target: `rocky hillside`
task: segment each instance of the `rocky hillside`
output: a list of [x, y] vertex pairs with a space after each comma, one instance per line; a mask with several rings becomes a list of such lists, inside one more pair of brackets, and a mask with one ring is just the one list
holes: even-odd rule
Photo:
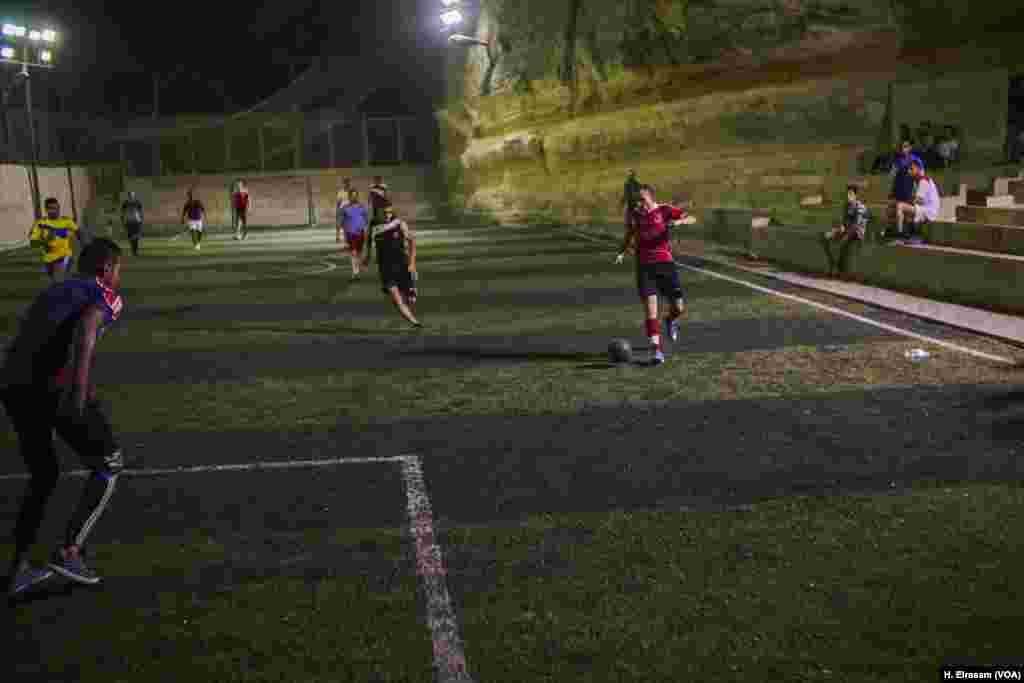
[[926, 119], [961, 126], [976, 155], [999, 156], [1005, 138], [1007, 69], [1024, 62], [1013, 35], [993, 28], [1011, 24], [998, 7], [968, 14], [965, 3], [948, 0], [568, 0], [484, 0], [473, 29], [487, 45], [451, 51], [448, 107], [440, 113], [452, 203], [500, 213], [545, 213], [561, 219], [588, 220], [612, 215], [625, 170], [636, 167], [641, 176], [706, 204], [787, 201], [804, 191], [807, 176], [844, 178], [891, 141], [900, 122], [915, 125]]

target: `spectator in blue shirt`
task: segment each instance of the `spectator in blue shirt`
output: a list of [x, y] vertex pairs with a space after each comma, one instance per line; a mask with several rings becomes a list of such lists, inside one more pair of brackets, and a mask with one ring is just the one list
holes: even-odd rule
[[337, 242], [341, 243], [341, 235], [344, 231], [345, 241], [350, 254], [352, 269], [352, 278], [355, 279], [360, 273], [361, 258], [369, 219], [367, 208], [359, 202], [358, 192], [350, 189], [347, 201], [339, 202], [337, 209]]

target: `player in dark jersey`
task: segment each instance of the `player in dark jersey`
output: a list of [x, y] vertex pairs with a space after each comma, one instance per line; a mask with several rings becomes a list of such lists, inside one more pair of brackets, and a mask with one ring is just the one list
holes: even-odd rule
[[659, 204], [655, 201], [653, 187], [642, 184], [640, 191], [641, 202], [626, 228], [622, 249], [616, 258], [616, 263], [622, 263], [631, 243], [636, 242], [637, 264], [637, 287], [645, 312], [645, 331], [653, 347], [652, 364], [660, 364], [665, 362], [663, 342], [658, 319], [658, 295], [665, 297], [671, 303], [664, 321], [665, 335], [674, 341], [678, 339], [678, 320], [685, 312], [684, 295], [677, 269], [672, 254], [670, 224], [686, 220], [687, 215], [684, 210], [673, 206]]
[[[57, 573], [78, 583], [95, 584], [101, 580], [83, 561], [86, 539], [107, 506], [123, 465], [121, 451], [108, 421], [98, 407], [91, 372], [96, 344], [103, 331], [120, 316], [123, 303], [117, 292], [121, 276], [120, 248], [108, 238], [96, 238], [79, 254], [79, 276], [51, 286], [34, 300], [22, 321], [17, 335], [8, 348], [5, 365], [0, 370], [0, 397], [17, 437], [30, 477], [14, 529], [15, 550], [10, 574], [9, 595], [14, 596]], [[57, 548], [47, 569], [37, 569], [28, 564], [28, 553], [36, 541], [47, 502], [56, 488], [60, 470], [54, 446], [54, 432], [72, 447], [92, 473], [86, 483], [78, 507], [70, 519], [63, 544]]]
[[384, 209], [391, 206], [388, 187], [383, 181], [382, 176], [374, 176], [374, 182], [369, 189], [369, 195], [371, 214], [371, 224], [377, 224], [385, 222]]
[[415, 233], [407, 223], [398, 218], [393, 207], [387, 204], [382, 210], [383, 223], [370, 226], [366, 257], [363, 265], [368, 265], [370, 258], [370, 242], [376, 245], [379, 271], [383, 293], [388, 294], [401, 315], [416, 328], [423, 327], [415, 315], [414, 309], [417, 298], [416, 282], [417, 278]]
[[205, 226], [204, 226], [206, 214], [204, 205], [198, 200], [194, 198], [193, 192], [188, 190], [187, 200], [183, 208], [182, 215], [182, 222], [187, 224], [195, 250], [200, 250]]
[[139, 251], [139, 246], [144, 218], [143, 207], [135, 192], [128, 192], [128, 199], [122, 204], [122, 217], [126, 232], [130, 242], [133, 255], [137, 256]]

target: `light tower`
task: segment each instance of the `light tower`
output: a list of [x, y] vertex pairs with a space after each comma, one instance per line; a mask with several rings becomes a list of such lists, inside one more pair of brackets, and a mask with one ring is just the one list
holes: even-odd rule
[[42, 216], [42, 211], [38, 175], [38, 153], [32, 99], [30, 68], [54, 68], [56, 46], [58, 42], [58, 35], [55, 30], [48, 28], [32, 28], [10, 22], [0, 25], [0, 63], [10, 63], [21, 67], [16, 80], [24, 83], [27, 120], [29, 130], [30, 148], [30, 174], [34, 213], [37, 219]]

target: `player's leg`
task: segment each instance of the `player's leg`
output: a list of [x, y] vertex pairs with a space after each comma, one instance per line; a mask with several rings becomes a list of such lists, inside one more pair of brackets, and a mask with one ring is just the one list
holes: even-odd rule
[[243, 240], [247, 239], [248, 233], [247, 208], [241, 212], [240, 216], [241, 228], [241, 235]]
[[679, 329], [679, 320], [685, 313], [685, 298], [677, 268], [674, 263], [659, 264], [659, 270], [657, 283], [659, 294], [669, 302], [669, 307], [664, 320], [664, 335], [673, 341], [678, 341]]
[[91, 472], [84, 486], [79, 503], [68, 524], [63, 545], [56, 550], [50, 566], [54, 571], [71, 580], [86, 584], [94, 584], [100, 581], [99, 576], [85, 564], [83, 557], [88, 537], [98, 521], [107, 508], [123, 466], [121, 450], [109, 422], [96, 401], [89, 401], [81, 418], [58, 416], [57, 423], [58, 434], [71, 446]]
[[20, 451], [30, 475], [21, 503], [13, 532], [14, 553], [10, 567], [8, 593], [14, 595], [22, 592], [52, 575], [52, 570], [34, 568], [28, 564], [28, 556], [37, 539], [46, 506], [56, 487], [59, 476], [59, 466], [53, 442], [53, 413], [57, 404], [41, 391], [18, 392], [9, 388], [0, 397], [18, 439]]
[[415, 327], [421, 327], [422, 325], [417, 319], [413, 311], [406, 302], [404, 297], [397, 284], [393, 284], [386, 290], [392, 302], [404, 319], [410, 323]]
[[658, 293], [655, 266], [651, 264], [638, 264], [637, 269], [637, 284], [638, 292], [644, 312], [644, 321], [645, 333], [652, 346], [652, 363], [656, 364], [664, 361], [663, 350], [658, 318]]

